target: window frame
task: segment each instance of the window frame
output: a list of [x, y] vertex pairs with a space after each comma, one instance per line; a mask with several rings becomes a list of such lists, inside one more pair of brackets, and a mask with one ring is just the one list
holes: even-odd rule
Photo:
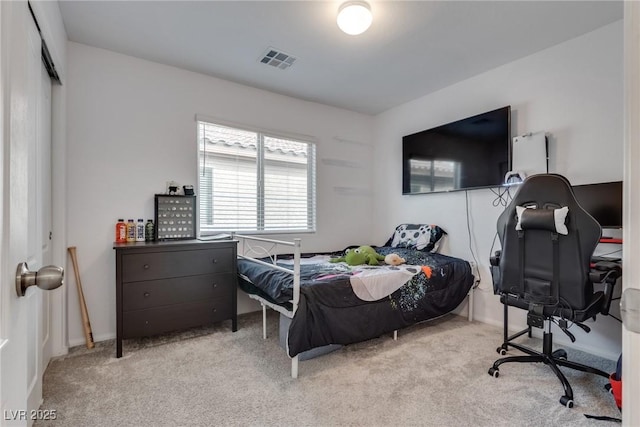
[[[201, 160], [201, 154], [204, 141], [200, 139], [199, 126], [203, 123], [257, 134], [256, 175], [256, 221], [257, 229], [253, 230], [242, 229], [238, 230], [234, 229], [202, 230], [200, 222], [200, 200], [198, 200], [197, 225], [197, 233], [198, 237], [214, 236], [218, 234], [234, 232], [258, 235], [280, 234], [278, 235], [316, 233], [317, 220], [317, 138], [307, 135], [261, 128], [201, 115], [196, 115], [196, 156], [198, 197], [200, 198], [202, 173], [205, 169], [205, 165]], [[310, 153], [306, 166], [307, 199], [306, 204], [309, 209], [307, 216], [307, 227], [298, 229], [264, 229], [265, 217], [264, 179], [265, 163], [264, 151], [265, 137], [270, 138], [290, 140], [308, 144]], [[212, 200], [208, 201], [212, 204]]]

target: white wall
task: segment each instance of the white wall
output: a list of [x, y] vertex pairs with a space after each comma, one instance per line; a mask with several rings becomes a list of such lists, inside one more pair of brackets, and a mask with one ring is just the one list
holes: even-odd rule
[[[378, 115], [374, 127], [375, 155], [375, 171], [385, 171], [375, 175], [376, 196], [374, 201], [376, 230], [374, 236], [378, 240], [385, 238], [389, 229], [401, 222], [423, 222], [440, 224], [449, 233], [446, 252], [471, 261], [470, 246], [472, 246], [481, 267], [482, 282], [474, 304], [476, 320], [502, 325], [502, 310], [497, 297], [493, 296], [488, 261], [496, 228], [496, 220], [503, 208], [491, 205], [496, 196], [489, 190], [468, 191], [469, 217], [472, 235], [468, 236], [465, 192], [409, 196], [401, 195], [401, 136], [507, 105], [512, 106], [512, 136], [546, 130], [550, 135], [550, 172], [563, 174], [574, 184], [579, 184], [623, 180], [623, 26], [619, 21], [585, 35], [461, 82]], [[576, 345], [594, 353], [615, 359], [620, 352], [621, 324], [609, 317], [602, 316], [592, 325], [593, 331], [587, 335], [577, 328], [571, 330], [577, 337]], [[522, 310], [512, 310], [516, 315], [513, 324], [525, 325]], [[558, 331], [553, 338], [559, 342], [567, 337]]]
[[[70, 42], [67, 47], [68, 104], [67, 117], [68, 128], [67, 155], [67, 245], [77, 247], [83, 286], [95, 339], [99, 341], [114, 337], [116, 328], [115, 297], [115, 257], [112, 245], [117, 218], [153, 218], [153, 194], [164, 192], [166, 181], [174, 180], [182, 184], [196, 184], [196, 113], [255, 127], [310, 135], [317, 139], [318, 168], [317, 173], [317, 234], [303, 234], [303, 251], [333, 250], [357, 242], [368, 245], [372, 222], [369, 215], [372, 205], [371, 161], [373, 117], [275, 94], [211, 77]], [[69, 344], [76, 345], [84, 342], [75, 288], [68, 287]], [[246, 297], [239, 294], [240, 311], [255, 310]], [[350, 169], [330, 160], [347, 158], [356, 163]]]
[[[252, 126], [316, 136], [318, 143], [318, 233], [302, 235], [304, 251], [331, 250], [351, 244], [381, 244], [399, 222], [425, 222], [441, 224], [449, 233], [444, 252], [471, 260], [470, 244], [481, 266], [482, 282], [474, 306], [476, 320], [501, 325], [501, 306], [492, 292], [488, 261], [495, 232], [495, 222], [502, 208], [491, 206], [496, 196], [489, 190], [413, 196], [401, 196], [401, 139], [404, 135], [506, 105], [512, 105], [512, 136], [544, 130], [550, 134], [550, 171], [565, 175], [575, 184], [622, 180], [622, 22], [618, 22], [418, 99], [374, 117], [278, 95], [226, 81], [74, 43], [68, 43], [67, 179], [67, 245], [78, 247], [81, 274], [96, 340], [115, 337], [115, 287], [113, 227], [117, 218], [153, 218], [153, 193], [163, 192], [166, 180], [175, 180], [183, 184], [196, 182], [195, 113]], [[578, 346], [613, 359], [620, 351], [620, 323], [600, 316], [589, 336], [574, 328]], [[75, 289], [68, 287], [68, 331], [70, 345], [82, 344], [83, 338]], [[240, 312], [256, 309], [240, 292]], [[524, 325], [524, 314], [514, 312], [513, 325]], [[352, 168], [343, 167], [333, 160], [349, 160]], [[472, 236], [467, 234], [467, 202]], [[562, 333], [555, 333], [557, 342], [565, 338]]]

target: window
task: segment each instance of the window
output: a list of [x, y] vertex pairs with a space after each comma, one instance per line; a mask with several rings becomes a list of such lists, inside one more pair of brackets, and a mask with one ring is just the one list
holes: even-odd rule
[[199, 120], [198, 124], [199, 226], [200, 235], [216, 234], [223, 231], [287, 232], [315, 231], [315, 144], [308, 141], [257, 131], [241, 129]]

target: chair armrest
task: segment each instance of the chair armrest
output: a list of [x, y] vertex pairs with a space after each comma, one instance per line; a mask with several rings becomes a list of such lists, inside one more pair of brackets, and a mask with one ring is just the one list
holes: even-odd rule
[[494, 256], [491, 256], [490, 259], [490, 265], [495, 267], [499, 266], [500, 262], [501, 255], [501, 251], [499, 250], [495, 252]]
[[500, 261], [501, 251], [497, 250], [494, 255], [490, 257], [490, 271], [492, 276], [493, 288], [496, 295], [501, 293], [500, 288], [501, 280], [500, 267], [499, 269]]
[[622, 274], [622, 269], [619, 263], [607, 261], [600, 261], [595, 264], [594, 269], [595, 271], [590, 274], [590, 277], [598, 279], [594, 282], [599, 282], [604, 284], [604, 293], [605, 299], [601, 310], [601, 314], [608, 315], [613, 297], [614, 290], [619, 278]]

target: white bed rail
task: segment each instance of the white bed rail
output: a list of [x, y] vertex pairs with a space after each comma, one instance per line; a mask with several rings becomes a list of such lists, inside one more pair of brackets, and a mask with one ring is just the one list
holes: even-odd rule
[[[301, 238], [295, 238], [292, 242], [253, 236], [243, 235], [232, 233], [232, 239], [242, 239], [242, 255], [238, 250], [238, 257], [244, 259], [250, 260], [257, 263], [269, 266], [276, 269], [293, 275], [293, 297], [291, 301], [292, 309], [290, 317], [293, 318], [298, 307], [300, 296], [300, 272], [301, 242]], [[277, 249], [279, 245], [282, 246], [293, 247], [293, 270], [276, 265], [277, 259]], [[298, 356], [291, 357], [291, 374], [292, 378], [298, 378]], [[266, 302], [261, 297], [259, 300], [262, 306], [263, 314], [263, 339], [266, 339]], [[266, 262], [255, 258], [246, 254], [246, 253], [269, 257], [272, 262]], [[268, 249], [260, 245], [252, 245], [248, 242], [257, 242], [268, 243], [271, 245]], [[288, 354], [288, 335], [287, 337], [287, 356]], [[272, 304], [268, 305], [275, 308]], [[282, 313], [284, 311], [276, 310]]]

